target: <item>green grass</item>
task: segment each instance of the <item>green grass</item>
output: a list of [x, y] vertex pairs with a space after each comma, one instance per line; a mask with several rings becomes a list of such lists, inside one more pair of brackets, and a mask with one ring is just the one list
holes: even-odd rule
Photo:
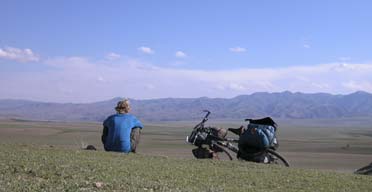
[[[306, 169], [285, 168], [276, 166], [236, 161], [221, 161], [186, 159], [177, 159], [139, 154], [124, 154], [99, 151], [87, 151], [35, 145], [0, 144], [0, 191], [328, 191], [372, 191], [372, 177], [349, 174]], [[97, 187], [96, 182], [103, 182], [102, 187]]]

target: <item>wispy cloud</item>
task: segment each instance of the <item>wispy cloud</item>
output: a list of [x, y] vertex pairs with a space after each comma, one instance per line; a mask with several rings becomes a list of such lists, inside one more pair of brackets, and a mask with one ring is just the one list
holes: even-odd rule
[[0, 48], [0, 59], [5, 59], [12, 60], [20, 62], [35, 62], [40, 60], [39, 56], [38, 56], [30, 49], [22, 49], [11, 47], [7, 47], [3, 49]]
[[185, 53], [181, 51], [177, 51], [175, 54], [175, 56], [179, 58], [183, 58], [187, 57], [186, 53]]
[[152, 84], [147, 84], [143, 86], [146, 88], [144, 89], [151, 90], [157, 88]]
[[338, 60], [343, 62], [347, 62], [351, 61], [351, 57], [339, 57]]
[[120, 59], [121, 55], [113, 52], [106, 54], [106, 59], [111, 60], [115, 60]]
[[149, 47], [142, 46], [137, 49], [143, 53], [148, 54], [154, 54], [154, 50]]
[[311, 37], [302, 37], [299, 43], [301, 44], [302, 48], [307, 49], [308, 49], [312, 48]]
[[361, 80], [357, 81], [351, 80], [347, 82], [342, 83], [344, 84], [341, 84], [346, 88], [353, 91], [366, 90], [372, 90], [372, 83], [371, 81]]
[[233, 52], [239, 53], [246, 52], [246, 48], [238, 47], [232, 47], [234, 48], [229, 48], [230, 51]]
[[97, 79], [98, 82], [105, 83], [106, 82], [104, 78], [102, 76], [98, 76]]
[[278, 92], [287, 90], [311, 93], [317, 92], [342, 93], [348, 93], [358, 90], [372, 92], [372, 64], [354, 64], [341, 62], [308, 66], [297, 66], [277, 68], [245, 68], [230, 70], [203, 70], [159, 67], [155, 65], [143, 63], [139, 60], [125, 58], [113, 61], [108, 60], [103, 63], [99, 60], [95, 61], [85, 57], [60, 57], [49, 59], [43, 62], [52, 68], [51, 70], [14, 72], [0, 72], [0, 98], [18, 98], [48, 101], [69, 102], [84, 102], [102, 100], [119, 96], [142, 99], [170, 97], [199, 97], [203, 96], [216, 97], [233, 97], [237, 95], [262, 91], [273, 92]]
[[311, 48], [311, 45], [309, 43], [305, 43], [304, 42], [303, 47], [307, 49]]

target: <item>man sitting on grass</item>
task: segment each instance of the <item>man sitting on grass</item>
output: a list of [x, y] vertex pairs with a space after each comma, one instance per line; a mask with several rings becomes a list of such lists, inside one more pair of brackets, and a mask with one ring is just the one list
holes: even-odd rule
[[126, 99], [118, 102], [116, 108], [117, 114], [111, 115], [104, 121], [103, 125], [102, 142], [106, 151], [112, 151], [128, 153], [131, 152], [136, 152], [136, 149], [139, 142], [141, 130], [143, 127], [142, 123], [133, 115], [129, 114], [130, 108], [129, 101]]

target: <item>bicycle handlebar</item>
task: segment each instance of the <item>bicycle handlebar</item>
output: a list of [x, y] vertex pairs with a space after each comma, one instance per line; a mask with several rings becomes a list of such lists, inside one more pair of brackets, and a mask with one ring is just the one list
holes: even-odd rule
[[204, 124], [207, 120], [208, 122], [208, 116], [212, 113], [208, 110], [204, 110], [202, 111], [207, 113], [202, 120], [202, 121], [195, 126], [194, 129], [201, 127], [204, 127]]
[[204, 118], [203, 117], [202, 123], [204, 123], [208, 120], [208, 116], [212, 113], [208, 110], [204, 110], [202, 111], [207, 113]]
[[207, 113], [204, 118], [204, 119], [208, 119], [208, 116], [212, 113], [208, 110], [204, 110], [202, 111]]

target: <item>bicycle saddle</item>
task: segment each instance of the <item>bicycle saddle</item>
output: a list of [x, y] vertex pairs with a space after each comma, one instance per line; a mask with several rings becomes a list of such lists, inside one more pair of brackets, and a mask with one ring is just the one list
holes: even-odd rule
[[230, 131], [234, 133], [235, 134], [240, 136], [243, 132], [244, 126], [239, 127], [241, 128], [228, 128], [228, 131]]

